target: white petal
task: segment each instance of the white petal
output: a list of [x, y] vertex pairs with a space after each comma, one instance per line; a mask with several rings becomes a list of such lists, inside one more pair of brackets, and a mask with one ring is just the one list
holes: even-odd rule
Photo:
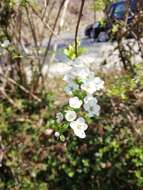
[[70, 123], [70, 127], [74, 130], [76, 128], [77, 122], [75, 121], [73, 121]]
[[98, 77], [96, 77], [95, 80], [97, 90], [103, 89], [104, 87], [104, 81], [102, 80]]
[[60, 135], [60, 133], [59, 132], [55, 132], [54, 136], [55, 134], [55, 137], [59, 137]]
[[85, 119], [83, 117], [79, 117], [77, 120], [77, 122], [84, 123], [85, 123]]
[[80, 117], [82, 118], [79, 118], [75, 121], [70, 124], [72, 125], [70, 125], [73, 130], [81, 130], [85, 131], [88, 127], [88, 126], [85, 122], [84, 118]]
[[83, 138], [82, 139], [86, 137], [86, 135], [84, 131], [82, 130], [74, 130], [75, 135], [79, 137], [79, 138]]
[[77, 109], [75, 108], [80, 108], [82, 104], [82, 101], [77, 97], [73, 97], [69, 99], [69, 103], [70, 107], [74, 108]]
[[97, 99], [91, 95], [87, 95], [84, 99], [84, 102], [87, 103], [91, 101], [95, 103], [97, 103]]
[[67, 113], [65, 115], [66, 120], [70, 122], [75, 120], [77, 116], [75, 111], [69, 111], [71, 110], [67, 111]]
[[91, 77], [84, 81], [84, 82], [81, 86], [81, 88], [87, 92], [87, 93], [92, 94], [98, 90], [102, 89], [104, 86], [104, 82], [98, 77], [92, 77], [94, 76]]
[[94, 115], [99, 116], [100, 112], [100, 106], [98, 105], [96, 105], [92, 107], [92, 111], [91, 112], [89, 108], [88, 113], [89, 117], [93, 117], [96, 116]]
[[87, 130], [88, 126], [86, 123], [84, 123], [83, 128], [84, 131]]

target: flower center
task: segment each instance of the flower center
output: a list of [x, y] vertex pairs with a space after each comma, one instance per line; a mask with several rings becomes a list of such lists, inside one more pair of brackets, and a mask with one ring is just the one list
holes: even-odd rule
[[93, 106], [90, 106], [89, 110], [92, 112], [93, 110]]
[[83, 125], [77, 125], [77, 129], [80, 130], [81, 130], [82, 126]]

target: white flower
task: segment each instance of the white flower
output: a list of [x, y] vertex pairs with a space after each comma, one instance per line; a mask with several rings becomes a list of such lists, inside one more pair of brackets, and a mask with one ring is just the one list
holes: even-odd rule
[[95, 77], [95, 81], [94, 79], [96, 86], [96, 90], [100, 90], [104, 88], [104, 81], [100, 79], [102, 78], [96, 77]]
[[73, 65], [69, 72], [67, 72], [69, 73], [65, 75], [63, 79], [65, 81], [68, 83], [76, 79], [80, 80], [84, 80], [88, 78], [90, 75], [90, 71], [88, 67], [82, 65], [78, 65], [77, 64]]
[[82, 101], [77, 97], [72, 97], [69, 99], [69, 103], [70, 107], [75, 108], [76, 109], [81, 107], [82, 103]]
[[103, 81], [98, 77], [91, 77], [87, 79], [86, 79], [81, 86], [81, 89], [86, 91], [87, 93], [92, 94], [96, 92], [98, 90], [102, 89], [104, 86], [104, 81]]
[[93, 102], [91, 103], [96, 104], [97, 102], [97, 101], [96, 97], [94, 97], [91, 95], [87, 95], [84, 99], [84, 103], [86, 103]]
[[64, 118], [63, 114], [60, 112], [56, 114], [56, 119], [59, 124]]
[[59, 137], [60, 135], [60, 133], [59, 132], [55, 132], [54, 136], [55, 134], [55, 137]]
[[85, 131], [88, 127], [88, 126], [85, 122], [84, 118], [80, 117], [82, 118], [78, 118], [77, 120], [70, 123], [70, 126], [73, 130], [76, 136], [78, 136], [80, 138], [85, 138], [86, 136]]
[[72, 111], [70, 110], [66, 112], [65, 116], [66, 120], [70, 122], [75, 120], [77, 116], [75, 111]]
[[90, 73], [89, 68], [82, 66], [84, 67], [76, 67], [76, 66], [72, 68], [70, 72], [73, 77], [79, 79], [80, 80], [84, 80], [90, 76]]
[[45, 135], [49, 136], [53, 133], [53, 129], [50, 128], [45, 130]]
[[71, 95], [74, 93], [72, 92], [79, 89], [79, 85], [74, 82], [71, 81], [65, 88], [65, 91], [67, 95]]
[[88, 96], [84, 98], [84, 106], [83, 104], [84, 109], [88, 112], [89, 117], [92, 117], [96, 115], [99, 116], [100, 111], [100, 107], [97, 103], [97, 99], [96, 98], [91, 96]]

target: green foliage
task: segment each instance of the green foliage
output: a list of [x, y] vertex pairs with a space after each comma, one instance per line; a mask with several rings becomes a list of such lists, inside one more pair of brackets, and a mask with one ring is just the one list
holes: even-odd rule
[[[2, 161], [2, 166], [0, 172], [0, 189], [13, 190], [13, 189], [22, 190], [45, 190], [49, 189], [56, 190], [62, 190], [66, 189], [73, 190], [90, 189], [109, 190], [140, 190], [143, 185], [143, 151], [142, 147], [143, 143], [142, 138], [142, 114], [141, 107], [136, 103], [140, 100], [136, 96], [135, 92], [141, 93], [142, 85], [138, 82], [142, 80], [142, 73], [137, 65], [136, 74], [133, 79], [128, 73], [122, 73], [122, 75], [112, 74], [113, 77], [105, 76], [106, 86], [105, 93], [98, 99], [102, 108], [102, 112], [98, 120], [91, 122], [86, 139], [82, 140], [70, 134], [72, 130], [65, 130], [68, 126], [55, 122], [55, 114], [57, 111], [53, 104], [53, 94], [41, 94], [42, 102], [38, 103], [32, 100], [28, 100], [16, 92], [15, 101], [21, 106], [21, 110], [17, 110], [10, 105], [4, 100], [0, 102], [0, 128], [2, 139], [1, 143], [4, 150], [4, 155]], [[58, 137], [53, 136], [55, 131], [59, 131], [61, 135]]]
[[[75, 43], [72, 44], [68, 46], [69, 47], [64, 49], [64, 53], [69, 59], [74, 60], [76, 58], [75, 47]], [[79, 56], [83, 54], [84, 52], [85, 54], [86, 49], [81, 47], [80, 46], [80, 42], [78, 39], [77, 48], [78, 48], [77, 55]]]
[[120, 76], [116, 79], [114, 81], [114, 85], [113, 83], [109, 84], [107, 91], [108, 91], [107, 94], [111, 97], [115, 96], [121, 98], [123, 100], [130, 98], [128, 97], [129, 93], [134, 91], [136, 87], [136, 80], [129, 75], [131, 74], [125, 74], [127, 75]]
[[95, 11], [97, 11], [104, 10], [107, 5], [110, 5], [108, 4], [114, 1], [112, 0], [94, 0], [91, 6], [91, 9]]

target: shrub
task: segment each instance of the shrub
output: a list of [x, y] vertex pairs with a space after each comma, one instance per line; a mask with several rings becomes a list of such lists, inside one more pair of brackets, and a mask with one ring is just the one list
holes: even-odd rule
[[[106, 89], [103, 95], [98, 99], [102, 108], [102, 112], [98, 119], [93, 119], [93, 123], [89, 127], [86, 138], [82, 140], [75, 136], [71, 135], [72, 131], [68, 130], [59, 137], [54, 136], [54, 131], [55, 115], [59, 108], [54, 107], [51, 95], [45, 95], [40, 104], [20, 97], [17, 92], [15, 100], [21, 106], [21, 110], [14, 109], [5, 101], [1, 101], [0, 108], [0, 129], [2, 138], [1, 143], [1, 148], [3, 153], [2, 164], [0, 172], [1, 179], [0, 184], [1, 189], [12, 190], [12, 189], [29, 190], [39, 190], [52, 189], [58, 190], [67, 189], [76, 190], [80, 189], [119, 190], [140, 190], [143, 186], [143, 170], [142, 127], [142, 107], [140, 103], [141, 97], [142, 84], [138, 79], [143, 80], [141, 72], [133, 80], [129, 74], [125, 73], [119, 76], [112, 74], [104, 77], [106, 82]], [[126, 89], [122, 88], [121, 85], [126, 86]]]

